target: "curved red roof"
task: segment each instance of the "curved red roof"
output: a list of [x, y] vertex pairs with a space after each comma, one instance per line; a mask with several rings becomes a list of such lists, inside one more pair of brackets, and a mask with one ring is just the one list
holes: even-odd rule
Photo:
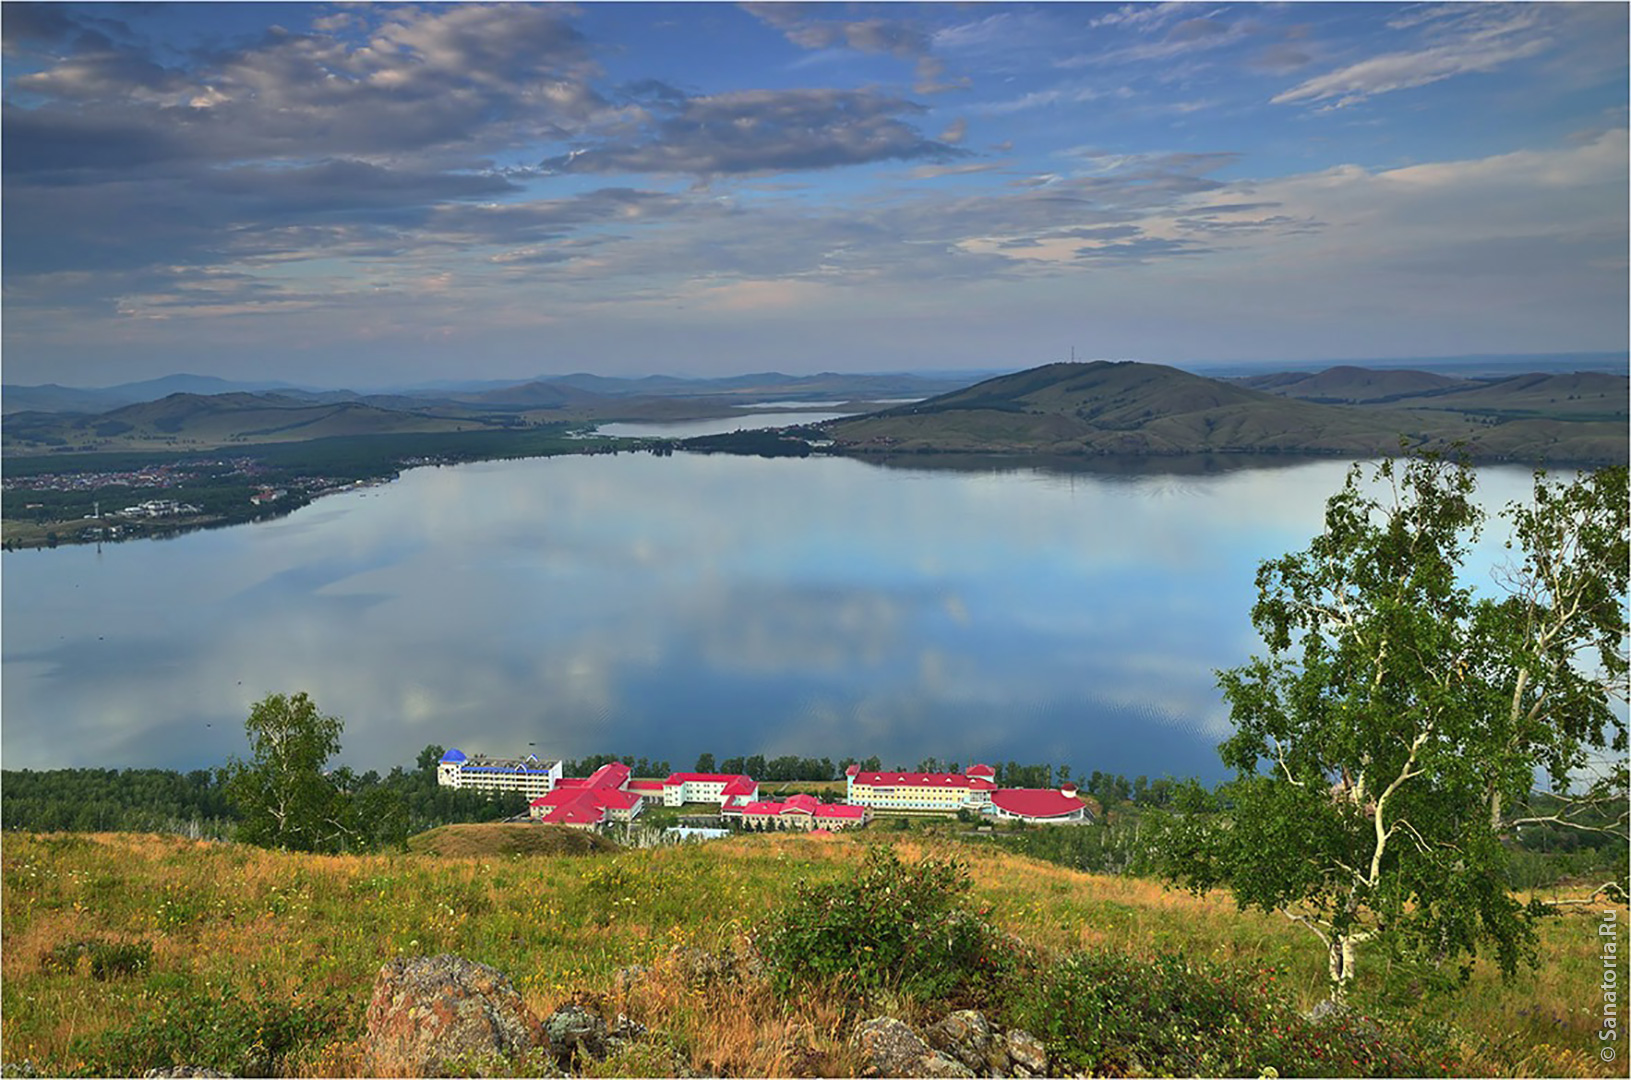
[[999, 789], [992, 793], [992, 803], [998, 809], [1021, 816], [1038, 818], [1061, 817], [1084, 810], [1084, 805], [1079, 799], [1069, 797], [1054, 789]]

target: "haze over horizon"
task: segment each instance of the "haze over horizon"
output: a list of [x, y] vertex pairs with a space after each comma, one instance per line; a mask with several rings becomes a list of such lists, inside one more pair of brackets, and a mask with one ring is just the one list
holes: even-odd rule
[[589, 372], [610, 376], [1010, 369], [1081, 356], [1199, 365], [1508, 353], [1625, 352], [1628, 341], [1628, 9], [1624, 4], [1318, 5], [623, 5], [37, 4], [4, 4], [3, 366], [7, 384], [113, 385], [178, 373], [328, 386], [377, 386]]

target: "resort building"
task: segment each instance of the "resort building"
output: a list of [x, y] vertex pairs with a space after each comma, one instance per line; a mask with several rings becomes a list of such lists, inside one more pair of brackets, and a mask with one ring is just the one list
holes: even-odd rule
[[1092, 816], [1078, 797], [1076, 787], [1068, 783], [1059, 789], [999, 789], [992, 793], [991, 806], [987, 813], [998, 819], [1012, 820], [1016, 819], [1031, 823], [1046, 824], [1090, 824]]
[[853, 765], [846, 770], [846, 802], [879, 811], [928, 812], [956, 813], [960, 808], [984, 812], [991, 804], [991, 797], [996, 788], [993, 768], [977, 764], [964, 773], [865, 772]]
[[610, 762], [585, 779], [560, 779], [554, 791], [532, 800], [529, 806], [530, 817], [541, 822], [588, 829], [606, 823], [632, 821], [641, 811], [645, 802], [639, 794], [624, 789], [629, 782], [630, 771], [627, 766], [617, 762]]
[[676, 772], [663, 781], [663, 802], [665, 806], [675, 807], [690, 803], [707, 802], [740, 805], [759, 799], [758, 783], [745, 774], [728, 774]]
[[492, 758], [481, 755], [466, 755], [456, 748], [446, 751], [437, 767], [438, 785], [459, 789], [470, 789], [494, 792], [516, 792], [531, 798], [549, 794], [562, 779], [562, 764], [559, 760], [544, 761], [530, 754], [523, 758]]
[[824, 804], [807, 794], [798, 794], [785, 801], [753, 801], [739, 808], [721, 811], [724, 817], [737, 816], [746, 826], [763, 829], [796, 829], [800, 830], [821, 829], [836, 830], [865, 824], [872, 816], [866, 807], [844, 804]]

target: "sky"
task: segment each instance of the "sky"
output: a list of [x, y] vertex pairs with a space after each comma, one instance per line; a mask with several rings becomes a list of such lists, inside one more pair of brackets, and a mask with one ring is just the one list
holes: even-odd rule
[[109, 385], [179, 372], [365, 389], [452, 378], [519, 379], [578, 371], [615, 375], [1021, 368], [1071, 357], [1298, 367], [1328, 359], [1626, 350], [1628, 335], [1628, 5], [1590, 4], [379, 4], [25, 4], [3, 5], [3, 113], [0, 117], [0, 363], [7, 384]]

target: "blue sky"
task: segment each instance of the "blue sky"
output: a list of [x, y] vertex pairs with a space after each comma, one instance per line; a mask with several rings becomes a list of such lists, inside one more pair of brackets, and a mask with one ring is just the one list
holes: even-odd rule
[[5, 382], [103, 385], [180, 371], [364, 387], [448, 377], [510, 378], [584, 370], [615, 374], [1024, 367], [1076, 355], [1189, 364], [1625, 349], [1627, 345], [1627, 6], [1622, 4], [436, 5], [4, 4], [3, 355]]

